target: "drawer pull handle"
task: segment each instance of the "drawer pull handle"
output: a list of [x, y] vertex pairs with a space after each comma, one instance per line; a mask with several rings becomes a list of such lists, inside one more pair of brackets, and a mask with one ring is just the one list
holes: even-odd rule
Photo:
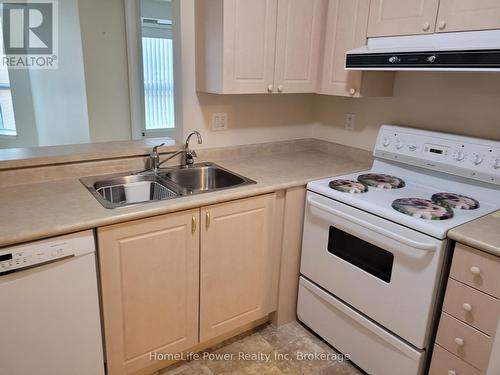
[[197, 221], [196, 216], [193, 215], [192, 218], [192, 233], [194, 234], [196, 232], [197, 226]]
[[211, 220], [210, 213], [208, 210], [206, 213], [206, 228], [208, 229], [210, 225]]
[[472, 305], [468, 303], [464, 303], [462, 306], [463, 310], [465, 310], [467, 312], [471, 312], [472, 310]]
[[476, 266], [472, 266], [470, 269], [470, 272], [475, 276], [479, 276], [481, 274], [481, 270], [480, 268]]
[[449, 375], [457, 375], [456, 371], [452, 370], [450, 370], [446, 373]]
[[460, 338], [455, 338], [454, 341], [456, 345], [460, 346], [460, 347], [464, 345], [464, 339]]

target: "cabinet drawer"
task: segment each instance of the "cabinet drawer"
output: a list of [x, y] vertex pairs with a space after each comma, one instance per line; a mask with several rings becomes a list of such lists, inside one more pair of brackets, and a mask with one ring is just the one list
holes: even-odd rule
[[500, 298], [500, 261], [498, 257], [461, 244], [457, 243], [455, 249], [450, 275], [454, 279], [480, 290], [497, 298]]
[[439, 345], [435, 345], [432, 358], [431, 365], [429, 371], [429, 375], [446, 375], [450, 374], [463, 375], [479, 375], [482, 373], [467, 363], [441, 347]]
[[448, 282], [443, 308], [444, 311], [456, 318], [491, 336], [495, 333], [500, 307], [500, 302], [495, 298], [488, 295], [450, 278]]
[[491, 349], [491, 339], [486, 335], [462, 322], [443, 312], [441, 318], [436, 339], [436, 343], [478, 369], [483, 370], [487, 367]]

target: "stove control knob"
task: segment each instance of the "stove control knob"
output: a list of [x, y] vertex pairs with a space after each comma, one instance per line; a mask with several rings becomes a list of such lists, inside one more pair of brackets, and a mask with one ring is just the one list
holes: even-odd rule
[[386, 138], [383, 139], [383, 143], [382, 143], [384, 147], [388, 147], [390, 145], [391, 141], [390, 139], [386, 137]]
[[400, 62], [400, 58], [396, 56], [391, 56], [388, 60], [389, 62], [393, 64], [396, 63]]
[[460, 150], [456, 150], [453, 156], [455, 160], [460, 162], [464, 160], [466, 156], [465, 152], [464, 152]]
[[404, 143], [400, 140], [397, 140], [396, 143], [396, 149], [400, 150], [401, 149], [404, 147]]
[[500, 158], [495, 158], [497, 159], [494, 159], [492, 163], [492, 167], [495, 169], [499, 169], [500, 167]]
[[417, 150], [417, 146], [415, 145], [408, 145], [408, 147], [409, 151], [410, 151], [412, 152]]
[[483, 156], [480, 154], [474, 153], [476, 154], [473, 154], [474, 159], [473, 161], [474, 165], [478, 165], [482, 163], [483, 161]]

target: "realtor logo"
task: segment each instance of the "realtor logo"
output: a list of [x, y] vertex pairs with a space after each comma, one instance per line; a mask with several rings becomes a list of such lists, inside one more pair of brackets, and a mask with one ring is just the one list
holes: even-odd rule
[[0, 3], [1, 14], [3, 49], [3, 53], [2, 60], [0, 65], [12, 68], [40, 68], [51, 69], [56, 68], [57, 58], [57, 0], [13, 0]]

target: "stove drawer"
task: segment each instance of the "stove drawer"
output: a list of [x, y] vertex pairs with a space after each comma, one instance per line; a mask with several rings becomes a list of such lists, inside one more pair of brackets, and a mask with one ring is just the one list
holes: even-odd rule
[[500, 285], [498, 276], [500, 273], [500, 261], [495, 256], [464, 245], [456, 243], [450, 275], [451, 277], [497, 298], [500, 298]]
[[478, 369], [485, 370], [488, 364], [492, 343], [490, 337], [443, 312], [440, 321], [436, 339], [436, 343]]
[[300, 320], [317, 333], [339, 351], [347, 355], [357, 365], [371, 375], [421, 375], [424, 352], [411, 347], [400, 339], [346, 305], [335, 297], [321, 289], [301, 276], [300, 280], [298, 300], [298, 309], [297, 313]]
[[447, 287], [444, 301], [443, 310], [449, 314], [483, 332], [490, 336], [495, 333], [500, 312], [500, 304], [498, 300], [484, 293], [450, 278]]
[[435, 345], [434, 349], [430, 368], [429, 375], [444, 375], [451, 374], [462, 375], [460, 374], [469, 375], [481, 375], [481, 372], [459, 358], [449, 352], [438, 345]]

